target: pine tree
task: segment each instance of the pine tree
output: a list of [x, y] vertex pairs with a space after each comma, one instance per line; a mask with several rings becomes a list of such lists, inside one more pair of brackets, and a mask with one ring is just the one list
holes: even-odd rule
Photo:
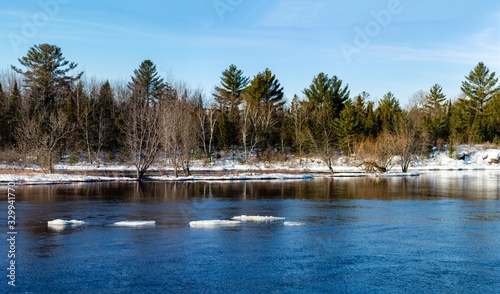
[[463, 81], [461, 89], [468, 99], [474, 102], [472, 105], [473, 109], [482, 112], [484, 107], [486, 103], [492, 99], [494, 93], [498, 90], [497, 86], [498, 80], [495, 76], [495, 72], [490, 72], [490, 70], [485, 66], [483, 62], [479, 62], [473, 70], [465, 77], [467, 81]]
[[140, 65], [138, 69], [134, 70], [134, 74], [131, 78], [131, 82], [129, 84], [129, 89], [134, 92], [134, 96], [138, 98], [143, 99], [150, 105], [157, 103], [168, 91], [167, 86], [163, 79], [159, 75], [157, 71], [156, 66], [151, 60], [144, 60]]
[[425, 96], [424, 105], [425, 121], [426, 125], [432, 145], [436, 144], [439, 139], [445, 140], [448, 136], [446, 107], [445, 105], [446, 97], [440, 85], [436, 84], [431, 87], [428, 95]]
[[74, 81], [79, 80], [84, 72], [77, 73], [74, 77], [67, 74], [76, 69], [77, 63], [67, 61], [63, 56], [61, 48], [54, 45], [44, 44], [40, 44], [30, 48], [26, 56], [18, 59], [19, 63], [27, 69], [25, 71], [14, 66], [11, 66], [12, 69], [23, 76], [24, 87], [28, 88], [28, 93], [33, 103], [32, 108], [37, 109], [43, 106], [47, 112], [51, 112], [56, 101], [60, 100], [64, 101]]
[[218, 103], [221, 111], [221, 119], [219, 123], [220, 136], [219, 137], [220, 145], [226, 149], [230, 146], [238, 143], [239, 107], [242, 101], [242, 94], [248, 84], [249, 78], [244, 76], [243, 71], [237, 68], [233, 63], [228, 69], [224, 70], [220, 78], [221, 82], [220, 86], [215, 86], [215, 93], [212, 94]]
[[450, 137], [457, 142], [449, 142], [453, 144], [456, 143], [477, 143], [478, 135], [474, 130], [477, 129], [477, 125], [474, 125], [475, 120], [477, 122], [476, 118], [476, 114], [470, 111], [473, 103], [471, 100], [466, 99], [462, 97], [463, 98], [458, 99], [451, 105], [450, 110]]
[[97, 113], [95, 114], [97, 122], [98, 131], [97, 138], [97, 148], [99, 152], [103, 148], [107, 148], [110, 150], [117, 147], [118, 139], [116, 135], [117, 131], [113, 122], [115, 118], [114, 110], [115, 106], [114, 93], [108, 80], [99, 88], [99, 93], [97, 98], [96, 109]]
[[344, 105], [344, 108], [340, 114], [339, 118], [336, 119], [335, 128], [336, 134], [338, 138], [340, 148], [349, 154], [355, 153], [355, 146], [357, 142], [361, 139], [363, 131], [363, 120], [361, 119], [364, 115], [361, 108], [352, 101], [353, 100], [348, 99]]
[[438, 84], [434, 84], [431, 88], [429, 94], [425, 96], [424, 107], [424, 108], [428, 114], [433, 114], [437, 111], [441, 111], [440, 110], [443, 106], [444, 102], [446, 101], [446, 97], [441, 86]]
[[312, 82], [309, 88], [304, 89], [303, 92], [307, 99], [308, 106], [311, 110], [316, 109], [321, 109], [324, 107], [325, 101], [331, 100], [332, 92], [331, 81], [326, 73], [321, 72], [316, 76], [314, 77]]
[[374, 102], [370, 101], [369, 101], [366, 106], [366, 117], [364, 121], [365, 137], [370, 137], [375, 138], [378, 134], [378, 126], [374, 108]]
[[248, 96], [250, 103], [263, 104], [269, 104], [276, 108], [281, 108], [285, 104], [283, 88], [274, 74], [270, 70], [266, 68], [264, 72], [260, 72], [252, 79], [245, 92]]
[[329, 78], [327, 74], [321, 72], [314, 78], [309, 88], [304, 89], [303, 92], [307, 99], [310, 110], [315, 110], [324, 109], [331, 113], [332, 120], [338, 116], [342, 110], [346, 101], [349, 97], [350, 92], [348, 89], [348, 85], [342, 88], [342, 81], [336, 76]]
[[485, 125], [484, 109], [497, 91], [499, 91], [497, 84], [499, 79], [495, 77], [495, 72], [491, 72], [484, 64], [483, 62], [479, 62], [462, 83], [461, 89], [465, 96], [464, 99], [468, 100], [469, 103], [467, 103], [470, 120], [469, 123], [470, 127], [468, 130], [468, 139], [469, 143], [478, 143], [487, 138], [487, 129]]
[[380, 132], [388, 132], [393, 133], [401, 118], [403, 110], [401, 108], [397, 99], [392, 92], [387, 92], [383, 97], [378, 106], [376, 111], [376, 115], [380, 128]]
[[485, 135], [485, 140], [498, 144], [500, 143], [500, 91], [497, 91], [493, 96], [491, 100], [486, 104], [484, 111], [485, 115], [484, 116], [484, 124], [486, 132]]
[[250, 82], [244, 93], [244, 98], [251, 107], [258, 110], [254, 116], [254, 121], [253, 125], [254, 133], [258, 139], [261, 148], [269, 148], [279, 143], [280, 137], [280, 128], [283, 117], [283, 106], [285, 103], [283, 89], [275, 75], [268, 69], [257, 74]]
[[247, 86], [250, 78], [244, 76], [243, 71], [237, 68], [235, 64], [231, 64], [228, 69], [224, 70], [221, 77], [221, 86], [215, 86], [215, 92], [213, 95], [215, 99], [219, 104], [221, 106], [221, 110], [231, 113], [237, 110], [242, 101], [241, 95]]
[[308, 122], [311, 144], [316, 152], [323, 160], [332, 172], [332, 161], [337, 151], [338, 138], [335, 129], [335, 122], [339, 117], [349, 96], [350, 92], [347, 85], [343, 88], [342, 81], [336, 76], [330, 78], [324, 73], [319, 73], [313, 80], [310, 86], [302, 91], [306, 97], [305, 104], [310, 114], [310, 118]]

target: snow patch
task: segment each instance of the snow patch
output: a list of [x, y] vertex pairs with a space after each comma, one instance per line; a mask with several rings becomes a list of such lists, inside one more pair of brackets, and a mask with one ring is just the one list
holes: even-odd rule
[[252, 216], [243, 215], [239, 216], [236, 216], [231, 219], [234, 220], [245, 221], [262, 222], [266, 222], [283, 220], [286, 218], [282, 217], [264, 216]]
[[189, 222], [190, 227], [212, 227], [231, 226], [236, 226], [241, 224], [241, 221], [231, 220], [203, 220], [199, 221], [193, 221]]

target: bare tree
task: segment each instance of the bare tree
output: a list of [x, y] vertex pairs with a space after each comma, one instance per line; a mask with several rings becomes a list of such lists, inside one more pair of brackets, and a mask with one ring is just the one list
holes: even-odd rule
[[136, 176], [137, 180], [141, 180], [146, 172], [154, 161], [158, 152], [160, 143], [159, 122], [159, 105], [149, 105], [148, 100], [133, 98], [129, 101], [127, 115], [125, 119], [125, 128], [126, 130], [123, 144], [133, 158], [134, 164], [136, 168]]
[[[84, 91], [83, 87], [83, 82], [79, 81], [74, 92], [75, 104], [76, 122], [77, 128], [80, 133], [82, 137], [81, 139], [84, 146], [86, 153], [86, 159], [92, 163], [92, 152], [93, 138], [94, 124], [93, 117], [95, 106], [92, 99]], [[90, 89], [90, 94], [94, 93], [94, 89]]]
[[196, 112], [196, 116], [198, 120], [199, 126], [199, 137], [203, 145], [203, 150], [206, 156], [211, 163], [212, 159], [211, 155], [212, 151], [212, 147], [216, 125], [220, 115], [220, 110], [217, 109], [216, 105], [212, 105], [207, 108], [199, 108]]
[[301, 159], [305, 150], [312, 141], [310, 132], [307, 127], [307, 122], [309, 118], [307, 110], [299, 100], [297, 96], [295, 96], [292, 103], [289, 113], [288, 113], [290, 121], [292, 122], [292, 130], [294, 146], [298, 155]]
[[178, 171], [181, 167], [180, 151], [180, 139], [177, 132], [179, 128], [178, 113], [176, 113], [176, 107], [177, 101], [173, 101], [167, 104], [169, 105], [163, 104], [162, 106], [161, 135], [162, 141], [162, 145], [164, 149], [166, 156], [169, 160], [174, 170], [175, 177], [178, 177]]
[[250, 103], [244, 100], [243, 108], [241, 112], [240, 125], [240, 129], [242, 138], [242, 142], [244, 150], [244, 161], [247, 161], [248, 159], [249, 150], [253, 150], [256, 146], [260, 140], [260, 139], [256, 130], [260, 122], [260, 118], [258, 110], [254, 103]]
[[215, 104], [212, 104], [207, 110], [207, 122], [209, 135], [208, 144], [208, 152], [210, 160], [212, 160], [212, 147], [217, 123], [220, 119], [221, 114], [220, 111]]
[[166, 100], [162, 101], [161, 112], [161, 131], [162, 145], [168, 158], [174, 169], [175, 176], [179, 177], [179, 169], [183, 170], [185, 176], [191, 176], [190, 168], [192, 159], [196, 150], [199, 146], [198, 141], [199, 124], [196, 123], [197, 120], [193, 103], [189, 101], [189, 91], [186, 89], [177, 92], [183, 94], [178, 100]]
[[427, 133], [425, 132], [424, 117], [423, 112], [414, 106], [410, 111], [404, 113], [401, 119], [395, 127], [395, 133], [384, 132], [378, 136], [375, 140], [371, 139], [367, 139], [362, 143], [358, 153], [362, 159], [360, 166], [367, 172], [386, 172], [398, 158], [401, 166], [402, 172], [407, 172], [410, 164], [416, 156], [420, 155], [425, 150], [427, 139]]
[[420, 109], [413, 107], [403, 118], [396, 129], [394, 143], [394, 153], [399, 155], [402, 172], [407, 172], [410, 164], [416, 156], [421, 155], [426, 146], [427, 138], [427, 134], [425, 130], [424, 115]]
[[334, 173], [333, 166], [333, 161], [337, 158], [338, 154], [338, 150], [335, 146], [335, 137], [334, 128], [330, 124], [326, 123], [330, 114], [327, 110], [321, 109], [314, 112], [311, 116], [314, 121], [314, 126], [316, 130], [314, 134], [310, 127], [308, 130], [309, 134], [305, 135], [311, 139], [311, 144], [316, 154], [321, 157], [321, 158], [327, 166], [331, 173]]
[[361, 142], [358, 151], [358, 156], [360, 160], [359, 166], [366, 172], [371, 173], [384, 173], [392, 167], [393, 162], [395, 155], [394, 147], [396, 143], [395, 140], [396, 137], [388, 132], [382, 132], [376, 139], [368, 138]]
[[67, 116], [61, 111], [55, 111], [50, 114], [35, 116], [31, 115], [25, 110], [21, 118], [21, 123], [17, 134], [18, 140], [21, 150], [35, 158], [38, 165], [47, 173], [52, 173], [54, 170], [53, 166], [58, 158], [58, 155], [64, 146], [65, 142], [70, 136], [74, 132], [75, 128], [73, 124], [69, 123]]
[[202, 91], [198, 89], [191, 95], [196, 109], [195, 111], [197, 120], [199, 125], [198, 130], [199, 138], [202, 144], [204, 153], [206, 158], [211, 162], [213, 157], [211, 156], [215, 130], [216, 125], [220, 111], [215, 104], [212, 104], [206, 107], [205, 108], [206, 101], [201, 93]]

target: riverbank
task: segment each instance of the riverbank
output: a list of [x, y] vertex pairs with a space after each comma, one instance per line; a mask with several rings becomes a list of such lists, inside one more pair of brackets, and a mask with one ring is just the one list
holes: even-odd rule
[[[491, 170], [500, 170], [498, 162], [500, 158], [500, 149], [489, 148], [485, 150], [482, 146], [460, 148], [451, 159], [447, 152], [434, 152], [425, 158], [418, 158], [413, 162], [407, 173], [402, 173], [399, 165], [395, 164], [391, 166], [387, 173], [370, 174], [364, 173], [353, 160], [342, 156], [336, 160], [332, 172], [319, 158], [300, 158], [290, 157], [287, 161], [277, 162], [264, 162], [252, 161], [245, 164], [233, 159], [229, 158], [208, 163], [202, 160], [194, 161], [190, 169], [192, 175], [175, 177], [172, 167], [157, 164], [152, 166], [146, 174], [144, 181], [240, 181], [263, 180], [305, 180], [320, 177], [376, 177], [417, 176], [421, 173], [436, 171]], [[0, 166], [0, 182], [13, 182], [27, 185], [90, 182], [117, 181], [136, 181], [135, 174], [135, 167], [129, 164], [113, 163], [98, 166], [82, 162], [75, 164], [62, 162], [54, 166], [55, 171], [51, 174], [45, 174], [38, 166], [20, 166], [4, 164]]]

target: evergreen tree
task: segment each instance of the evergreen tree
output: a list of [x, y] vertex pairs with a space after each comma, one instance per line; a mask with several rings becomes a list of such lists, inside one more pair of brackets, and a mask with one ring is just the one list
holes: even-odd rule
[[375, 138], [378, 134], [378, 127], [377, 120], [374, 108], [374, 102], [370, 101], [369, 101], [366, 106], [366, 117], [364, 121], [365, 136]]
[[241, 95], [247, 86], [250, 78], [244, 76], [243, 71], [237, 68], [235, 64], [231, 64], [228, 69], [224, 70], [221, 77], [221, 85], [215, 87], [215, 92], [213, 95], [215, 99], [219, 104], [221, 106], [221, 110], [231, 113], [237, 110], [242, 101]]
[[311, 110], [316, 109], [321, 109], [325, 106], [325, 101], [331, 100], [331, 96], [333, 95], [331, 81], [326, 73], [321, 72], [316, 76], [314, 77], [312, 82], [309, 88], [304, 89], [303, 92], [307, 99], [308, 106]]
[[118, 142], [117, 131], [114, 124], [115, 115], [114, 110], [115, 106], [114, 93], [108, 80], [99, 88], [99, 93], [97, 98], [96, 109], [97, 110], [96, 117], [98, 128], [98, 149], [105, 148], [109, 150], [117, 148]]
[[470, 118], [467, 124], [469, 126], [466, 132], [468, 143], [478, 143], [488, 138], [487, 127], [485, 124], [487, 119], [484, 112], [486, 106], [498, 90], [497, 84], [499, 79], [495, 77], [495, 72], [491, 72], [484, 64], [483, 62], [479, 62], [462, 83], [461, 89], [464, 95], [463, 99], [467, 100], [467, 103], [462, 103], [461, 106], [467, 106], [468, 117]]
[[[66, 115], [70, 121], [75, 121], [76, 129], [75, 134], [72, 134], [71, 143], [74, 144], [74, 150], [86, 150], [86, 161], [93, 164], [93, 154], [95, 142], [96, 124], [94, 115], [95, 113], [95, 104], [93, 100], [95, 96], [95, 91], [96, 85], [93, 83], [87, 86], [81, 80], [76, 86], [70, 98], [68, 98], [65, 110]], [[90, 86], [90, 90], [86, 88]]]
[[134, 92], [134, 96], [138, 98], [143, 99], [150, 105], [157, 103], [167, 92], [167, 86], [164, 81], [159, 75], [157, 71], [156, 66], [151, 60], [144, 60], [140, 65], [138, 69], [134, 70], [134, 74], [131, 78], [131, 82], [129, 84], [129, 89]]
[[339, 118], [336, 119], [335, 128], [336, 134], [338, 138], [340, 148], [349, 154], [355, 153], [355, 146], [357, 142], [361, 139], [363, 131], [363, 122], [362, 117], [364, 117], [364, 111], [360, 109], [359, 104], [355, 106], [355, 103], [359, 103], [361, 101], [354, 102], [350, 99], [344, 104], [344, 108], [340, 114]]
[[431, 145], [437, 144], [438, 139], [446, 140], [448, 136], [447, 117], [446, 108], [445, 104], [446, 98], [441, 86], [436, 84], [431, 87], [428, 95], [425, 96], [424, 103], [425, 122], [429, 135]]
[[310, 118], [308, 122], [311, 144], [315, 150], [318, 156], [320, 156], [332, 172], [332, 165], [333, 159], [337, 151], [336, 148], [338, 141], [337, 133], [335, 123], [344, 108], [344, 103], [348, 100], [350, 92], [347, 85], [343, 88], [342, 81], [336, 76], [330, 78], [324, 73], [319, 73], [313, 80], [310, 86], [302, 91], [306, 97], [305, 104], [310, 114]]
[[74, 123], [78, 122], [77, 121], [76, 105], [77, 101], [80, 101], [80, 99], [76, 100], [76, 96], [82, 97], [87, 96], [84, 89], [84, 85], [81, 81], [76, 84], [75, 90], [68, 92], [67, 97], [64, 103], [63, 107], [64, 111], [66, 114], [69, 122]]
[[426, 113], [431, 114], [431, 115], [438, 111], [440, 111], [443, 106], [445, 101], [446, 101], [446, 97], [441, 86], [438, 84], [434, 84], [431, 88], [429, 94], [425, 96], [424, 107]]
[[65, 100], [73, 82], [79, 80], [84, 72], [77, 73], [75, 77], [67, 74], [76, 69], [77, 63], [67, 61], [63, 56], [61, 48], [54, 45], [44, 44], [40, 44], [30, 48], [26, 56], [18, 59], [19, 63], [27, 69], [25, 71], [14, 66], [11, 66], [12, 69], [23, 76], [24, 87], [28, 88], [28, 94], [33, 103], [32, 108], [37, 109], [41, 106], [45, 107], [45, 111], [51, 112], [55, 102], [59, 100]]
[[76, 126], [76, 131], [69, 135], [68, 143], [65, 147], [75, 151], [83, 146], [80, 145], [81, 141], [81, 136], [83, 131], [91, 131], [89, 130], [83, 130], [78, 127], [80, 122], [79, 112], [88, 98], [85, 92], [83, 82], [79, 81], [76, 85], [75, 89], [67, 93], [67, 97], [63, 105], [62, 104], [62, 109], [65, 114], [68, 123]]
[[376, 111], [376, 115], [380, 128], [380, 132], [388, 132], [393, 133], [401, 118], [403, 111], [400, 106], [399, 102], [392, 92], [387, 92], [383, 97], [378, 106]]
[[358, 119], [362, 122], [362, 134], [361, 138], [371, 137], [373, 138], [377, 136], [377, 121], [374, 110], [374, 102], [368, 101], [370, 98], [370, 94], [364, 91], [358, 95], [355, 99], [354, 104], [357, 110]]
[[246, 103], [259, 110], [257, 111], [255, 116], [253, 128], [258, 135], [262, 148], [271, 147], [278, 143], [280, 139], [280, 128], [283, 117], [283, 105], [285, 105], [283, 89], [275, 75], [267, 68], [265, 71], [257, 74], [252, 80], [244, 93]]
[[283, 99], [284, 97], [283, 88], [276, 77], [269, 69], [265, 69], [265, 71], [257, 74], [252, 80], [247, 88], [245, 92], [248, 96], [250, 103], [265, 104], [270, 104], [276, 108], [280, 108], [284, 105], [285, 101]]
[[451, 105], [450, 110], [450, 136], [454, 141], [450, 144], [461, 143], [475, 143], [479, 142], [480, 138], [479, 127], [479, 123], [476, 117], [476, 113], [470, 112], [473, 102], [470, 100], [463, 98], [458, 99]]
[[224, 70], [221, 77], [221, 86], [215, 86], [215, 93], [212, 94], [218, 103], [221, 111], [221, 118], [219, 122], [220, 137], [219, 141], [220, 141], [219, 145], [224, 146], [226, 149], [230, 146], [238, 143], [239, 108], [242, 101], [242, 94], [248, 84], [249, 78], [244, 76], [243, 71], [239, 69], [233, 63], [228, 69]]
[[485, 140], [492, 142], [500, 146], [500, 91], [497, 91], [493, 96], [491, 100], [489, 101], [485, 107], [484, 113], [485, 113], [484, 117], [485, 135]]
[[472, 100], [472, 107], [474, 111], [476, 110], [482, 112], [484, 107], [487, 102], [491, 100], [496, 91], [498, 91], [497, 84], [499, 79], [495, 77], [495, 72], [490, 72], [490, 70], [485, 66], [483, 62], [479, 62], [473, 70], [465, 77], [467, 81], [463, 81], [461, 89], [468, 99]]
[[342, 88], [342, 81], [336, 76], [329, 78], [327, 74], [321, 72], [314, 78], [309, 88], [304, 89], [303, 93], [306, 97], [311, 110], [315, 110], [324, 109], [331, 114], [332, 120], [338, 116], [342, 110], [346, 101], [349, 97], [350, 92], [348, 89], [348, 85]]

